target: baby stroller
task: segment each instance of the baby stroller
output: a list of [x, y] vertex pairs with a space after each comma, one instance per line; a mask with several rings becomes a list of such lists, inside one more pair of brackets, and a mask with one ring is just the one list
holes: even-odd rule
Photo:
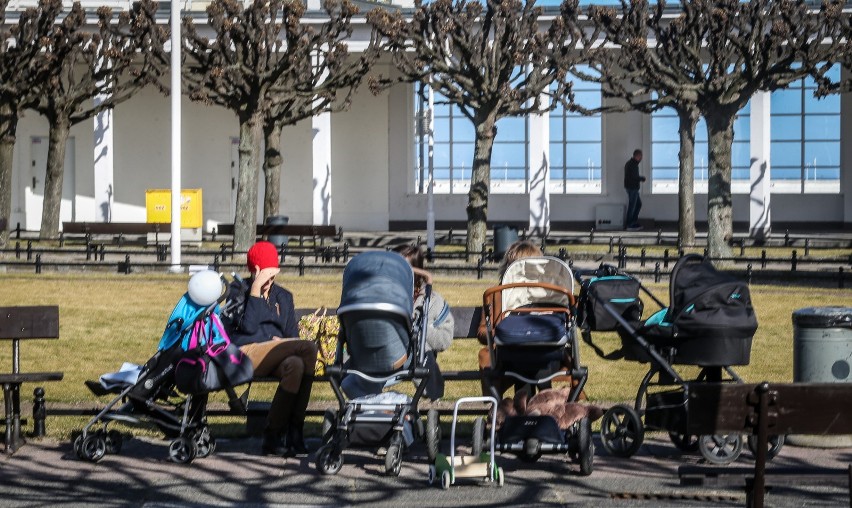
[[[625, 457], [632, 456], [642, 445], [645, 429], [668, 431], [671, 441], [682, 451], [699, 451], [710, 463], [727, 464], [736, 459], [742, 451], [743, 441], [741, 435], [716, 435], [692, 436], [687, 433], [689, 384], [707, 382], [743, 382], [732, 367], [749, 364], [752, 339], [757, 328], [757, 321], [751, 302], [748, 286], [733, 276], [716, 270], [707, 258], [689, 253], [679, 259], [671, 272], [669, 306], [665, 305], [634, 277], [609, 265], [602, 265], [596, 270], [575, 272], [581, 284], [578, 314], [584, 340], [604, 359], [622, 359], [649, 364], [649, 369], [640, 383], [633, 407], [622, 404], [612, 407], [604, 414], [601, 424], [601, 443], [610, 454]], [[606, 355], [592, 340], [592, 332], [618, 331], [622, 348]], [[640, 291], [649, 296], [661, 309], [642, 322], [643, 303], [640, 298]], [[694, 379], [686, 381], [674, 366], [692, 366], [700, 368]], [[774, 457], [783, 445], [783, 436], [772, 437], [769, 456]], [[754, 452], [756, 439], [750, 437], [748, 443]]]
[[[571, 375], [573, 386], [564, 402], [575, 402], [582, 391], [587, 379], [587, 369], [580, 365], [577, 338], [575, 331], [575, 303], [573, 288], [574, 281], [570, 267], [560, 259], [552, 257], [535, 257], [521, 259], [509, 265], [499, 285], [489, 289], [483, 295], [488, 348], [490, 353], [491, 369], [483, 373], [490, 381], [492, 395], [499, 400], [501, 396], [496, 387], [504, 377], [516, 380], [516, 391], [523, 388], [531, 396], [537, 389], [549, 387], [550, 383], [560, 377]], [[567, 453], [571, 459], [579, 462], [581, 475], [591, 474], [594, 449], [591, 433], [591, 420], [585, 417], [563, 430], [551, 415], [516, 415], [507, 417], [496, 433], [496, 450], [517, 453], [522, 460], [535, 461], [544, 453]], [[474, 443], [481, 441], [476, 438], [484, 429], [484, 422], [480, 418], [474, 421]], [[497, 315], [494, 302], [499, 295], [502, 311]]]
[[[423, 308], [413, 309], [414, 270], [402, 256], [394, 252], [376, 252], [363, 253], [353, 257], [344, 269], [341, 300], [337, 313], [341, 324], [336, 362], [326, 369], [339, 409], [326, 411], [323, 423], [323, 443], [316, 454], [316, 467], [322, 474], [336, 474], [342, 467], [344, 450], [350, 446], [386, 447], [385, 470], [388, 475], [399, 476], [404, 451], [422, 432], [418, 404], [425, 388], [429, 370], [425, 365], [426, 312], [431, 294], [431, 278], [426, 271], [416, 270], [427, 279]], [[383, 390], [388, 383], [412, 380], [416, 386], [413, 397]], [[368, 389], [355, 390], [359, 385]]]
[[[80, 459], [96, 463], [108, 453], [120, 453], [123, 441], [122, 433], [109, 427], [114, 421], [134, 426], [145, 423], [153, 424], [170, 440], [169, 459], [178, 463], [188, 463], [197, 458], [204, 458], [213, 453], [216, 444], [207, 424], [205, 410], [207, 395], [183, 395], [175, 388], [175, 366], [187, 351], [190, 332], [196, 323], [209, 324], [214, 313], [219, 311], [222, 284], [217, 273], [210, 271], [197, 273], [190, 282], [190, 289], [178, 302], [171, 314], [156, 353], [142, 366], [127, 365], [118, 373], [102, 376], [102, 381], [85, 381], [86, 385], [95, 396], [115, 394], [114, 398], [88, 422], [73, 442], [74, 451]], [[198, 297], [195, 293], [206, 289], [208, 296]], [[219, 290], [215, 297], [210, 296], [217, 286]], [[199, 281], [208, 287], [199, 289]]]

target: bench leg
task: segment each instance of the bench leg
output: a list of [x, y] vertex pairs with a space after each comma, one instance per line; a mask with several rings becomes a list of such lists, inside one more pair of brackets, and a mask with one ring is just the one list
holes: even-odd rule
[[6, 424], [5, 437], [5, 451], [8, 455], [14, 453], [23, 443], [23, 439], [20, 432], [20, 400], [19, 396], [20, 384], [16, 383], [7, 383], [3, 385]]

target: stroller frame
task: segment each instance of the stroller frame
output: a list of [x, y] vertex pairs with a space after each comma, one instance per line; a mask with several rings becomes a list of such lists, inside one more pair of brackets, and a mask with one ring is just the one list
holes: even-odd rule
[[[581, 329], [583, 340], [595, 350], [598, 355], [607, 360], [625, 359], [649, 364], [648, 370], [641, 380], [632, 407], [623, 403], [611, 407], [602, 417], [600, 435], [603, 447], [614, 456], [631, 457], [641, 447], [646, 429], [667, 431], [670, 439], [677, 448], [686, 452], [699, 451], [710, 463], [727, 464], [737, 459], [742, 452], [743, 440], [739, 434], [726, 434], [694, 436], [686, 432], [689, 415], [690, 385], [696, 383], [744, 383], [742, 379], [730, 365], [704, 366], [689, 362], [678, 362], [676, 345], [657, 346], [646, 340], [634, 324], [627, 321], [618, 310], [596, 293], [583, 293], [582, 298], [593, 298], [618, 323], [623, 341], [625, 333], [634, 344], [623, 343], [622, 349], [606, 355], [592, 340], [592, 330], [587, 325]], [[578, 282], [603, 270], [608, 274], [626, 277], [636, 282], [640, 290], [662, 309], [669, 308], [635, 277], [613, 266], [602, 264], [599, 269], [574, 271]], [[684, 379], [673, 366], [677, 364], [700, 366], [698, 374], [691, 380]], [[771, 436], [767, 458], [772, 458], [780, 451], [784, 441], [783, 436]], [[750, 449], [756, 453], [757, 441], [755, 436], [749, 436], [747, 441]], [[641, 354], [628, 354], [624, 351], [629, 347], [637, 347]], [[685, 257], [687, 261], [694, 261], [704, 256], [690, 254]]]
[[[426, 360], [425, 351], [428, 311], [432, 288], [432, 277], [428, 271], [412, 268], [414, 273], [425, 278], [424, 297], [420, 314], [420, 325], [414, 320], [409, 327], [417, 339], [408, 341], [407, 356], [413, 359], [408, 366], [393, 371], [369, 374], [354, 368], [347, 368], [340, 364], [326, 366], [326, 373], [338, 404], [337, 411], [330, 409], [325, 412], [322, 430], [322, 445], [316, 453], [316, 467], [322, 474], [334, 475], [341, 469], [344, 461], [342, 452], [354, 444], [353, 432], [359, 423], [390, 429], [380, 441], [358, 443], [367, 446], [386, 446], [385, 473], [396, 477], [401, 473], [402, 457], [406, 447], [404, 436], [406, 422], [410, 423], [415, 438], [422, 438], [425, 432], [418, 407], [426, 387], [425, 380], [431, 371], [425, 365]], [[412, 398], [404, 402], [367, 402], [356, 399], [348, 400], [341, 386], [342, 380], [346, 375], [354, 375], [368, 381], [385, 384], [390, 381], [413, 381], [416, 387]], [[374, 310], [398, 313], [398, 308], [392, 305], [378, 304], [364, 304], [338, 308], [338, 315], [347, 311]], [[428, 424], [433, 433], [439, 434], [437, 419], [430, 410]], [[337, 359], [343, 359], [342, 350], [346, 335], [342, 333], [338, 345]]]

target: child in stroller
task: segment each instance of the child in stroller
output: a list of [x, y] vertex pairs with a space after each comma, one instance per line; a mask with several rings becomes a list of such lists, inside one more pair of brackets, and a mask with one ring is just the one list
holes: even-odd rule
[[[669, 306], [665, 305], [635, 278], [611, 266], [603, 265], [596, 270], [575, 273], [582, 285], [578, 305], [583, 338], [605, 359], [622, 359], [649, 364], [649, 370], [640, 383], [633, 407], [621, 404], [610, 408], [604, 415], [601, 425], [601, 440], [605, 449], [613, 455], [629, 457], [641, 446], [645, 428], [668, 431], [670, 439], [681, 451], [699, 450], [708, 461], [724, 465], [736, 459], [742, 450], [742, 438], [738, 435], [693, 436], [687, 433], [689, 383], [716, 382], [743, 382], [731, 366], [749, 364], [752, 339], [757, 328], [757, 322], [747, 285], [730, 274], [717, 271], [706, 257], [689, 253], [679, 259], [671, 273]], [[617, 331], [623, 344], [619, 350], [606, 354], [592, 342], [592, 332]], [[644, 321], [640, 320], [643, 310], [640, 290], [649, 296], [661, 309]], [[687, 380], [675, 369], [675, 365], [699, 367], [699, 372], [693, 380]], [[783, 444], [783, 436], [774, 436], [768, 456], [773, 457]], [[749, 448], [755, 449], [756, 439], [749, 437]], [[649, 392], [650, 387], [663, 387], [661, 391]]]
[[[483, 373], [491, 377], [490, 385], [494, 398], [501, 399], [497, 386], [505, 385], [499, 380], [507, 377], [523, 383], [526, 394], [531, 397], [536, 390], [550, 387], [551, 381], [570, 375], [574, 385], [561, 395], [563, 403], [575, 403], [585, 384], [588, 370], [580, 364], [575, 328], [573, 278], [570, 267], [558, 258], [543, 256], [519, 259], [508, 266], [499, 285], [489, 289], [483, 295], [488, 350], [491, 356], [491, 368]], [[518, 453], [524, 460], [535, 461], [543, 453], [568, 453], [571, 458], [579, 461], [581, 474], [591, 474], [594, 449], [591, 437], [591, 420], [587, 415], [562, 427], [552, 415], [508, 414], [497, 431], [497, 450]], [[490, 303], [499, 291], [503, 310], [498, 314]], [[485, 424], [478, 419], [474, 423], [474, 433], [477, 439]]]
[[[421, 434], [418, 406], [429, 371], [425, 366], [426, 309], [431, 295], [431, 277], [428, 272], [417, 270], [426, 278], [422, 308], [415, 309], [413, 305], [414, 270], [399, 253], [374, 251], [360, 254], [352, 258], [344, 270], [341, 300], [337, 313], [341, 323], [341, 328], [335, 364], [326, 368], [330, 383], [339, 404], [338, 410], [327, 410], [323, 423], [323, 444], [317, 453], [316, 468], [324, 474], [336, 474], [343, 465], [343, 450], [352, 445], [386, 447], [385, 472], [396, 477], [400, 472], [403, 452], [413, 441], [415, 433]], [[394, 392], [383, 392], [385, 385], [410, 379], [416, 386], [413, 397]]]
[[182, 396], [175, 388], [175, 365], [189, 347], [190, 333], [196, 323], [208, 324], [218, 311], [223, 287], [221, 277], [216, 272], [206, 270], [195, 273], [190, 279], [187, 291], [178, 302], [171, 314], [155, 354], [142, 366], [127, 364], [118, 373], [103, 375], [100, 381], [86, 381], [86, 385], [95, 396], [117, 394], [109, 403], [90, 420], [75, 439], [73, 444], [76, 455], [83, 460], [98, 462], [108, 453], [120, 453], [123, 440], [122, 432], [108, 428], [113, 421], [133, 425], [152, 423], [170, 440], [169, 457], [173, 462], [184, 463], [210, 455], [215, 450], [215, 440], [210, 433], [205, 416], [207, 394]]

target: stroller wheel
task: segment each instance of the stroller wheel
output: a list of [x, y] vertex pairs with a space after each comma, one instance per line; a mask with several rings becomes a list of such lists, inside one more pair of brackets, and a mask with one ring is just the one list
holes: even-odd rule
[[192, 462], [195, 458], [197, 453], [197, 449], [195, 441], [187, 437], [183, 436], [175, 439], [170, 443], [169, 450], [169, 459], [174, 462], [183, 464]]
[[106, 453], [113, 454], [117, 454], [121, 451], [123, 443], [123, 436], [119, 431], [115, 430], [111, 430], [106, 433], [105, 443], [106, 445]]
[[450, 488], [451, 482], [451, 476], [449, 471], [445, 469], [442, 473], [441, 478], [441, 485], [442, 489], [446, 490]]
[[97, 462], [102, 459], [106, 452], [106, 442], [104, 437], [99, 433], [88, 434], [82, 441], [80, 447], [82, 459], [92, 462]]
[[471, 448], [473, 457], [479, 457], [483, 451], [485, 430], [485, 422], [483, 417], [476, 417], [473, 422], [472, 435], [472, 443]]
[[672, 443], [681, 451], [690, 453], [698, 451], [698, 436], [689, 434], [683, 434], [676, 432], [669, 432], [669, 437]]
[[426, 439], [427, 455], [429, 462], [434, 462], [439, 452], [440, 443], [441, 437], [440, 418], [438, 411], [435, 409], [430, 409], [427, 414], [426, 428], [425, 437]]
[[625, 405], [616, 405], [609, 409], [602, 418], [600, 435], [603, 446], [610, 454], [621, 457], [629, 457], [636, 453], [641, 445], [644, 437], [644, 430], [639, 416], [632, 408]]
[[328, 475], [334, 475], [341, 470], [343, 463], [343, 459], [342, 454], [331, 445], [325, 445], [320, 448], [317, 455], [316, 464], [317, 470], [323, 474]]
[[594, 444], [592, 437], [591, 422], [588, 417], [584, 417], [579, 421], [578, 436], [579, 457], [580, 475], [587, 476], [593, 472]]
[[540, 441], [535, 438], [528, 438], [524, 443], [524, 447], [522, 452], [519, 456], [523, 461], [528, 462], [535, 462], [542, 456]]
[[209, 433], [209, 427], [203, 427], [195, 434], [194, 439], [196, 447], [196, 458], [205, 458], [211, 455], [215, 451], [216, 445], [215, 438]]
[[720, 434], [716, 435], [702, 435], [699, 439], [699, 449], [703, 457], [712, 463], [722, 465], [731, 463], [738, 458], [741, 453], [743, 446], [743, 440], [741, 435], [737, 434]]
[[[769, 435], [767, 445], [768, 446], [766, 458], [767, 460], [771, 460], [775, 458], [784, 446], [785, 440], [785, 435]], [[748, 435], [747, 442], [748, 447], [752, 454], [756, 456], [758, 447], [758, 439], [757, 435]]]
[[430, 464], [428, 470], [428, 485], [430, 485], [431, 486], [434, 482], [436, 478], [437, 473], [436, 468], [434, 464]]
[[385, 473], [392, 476], [399, 476], [401, 471], [402, 457], [402, 451], [401, 444], [397, 443], [389, 444], [385, 458]]

